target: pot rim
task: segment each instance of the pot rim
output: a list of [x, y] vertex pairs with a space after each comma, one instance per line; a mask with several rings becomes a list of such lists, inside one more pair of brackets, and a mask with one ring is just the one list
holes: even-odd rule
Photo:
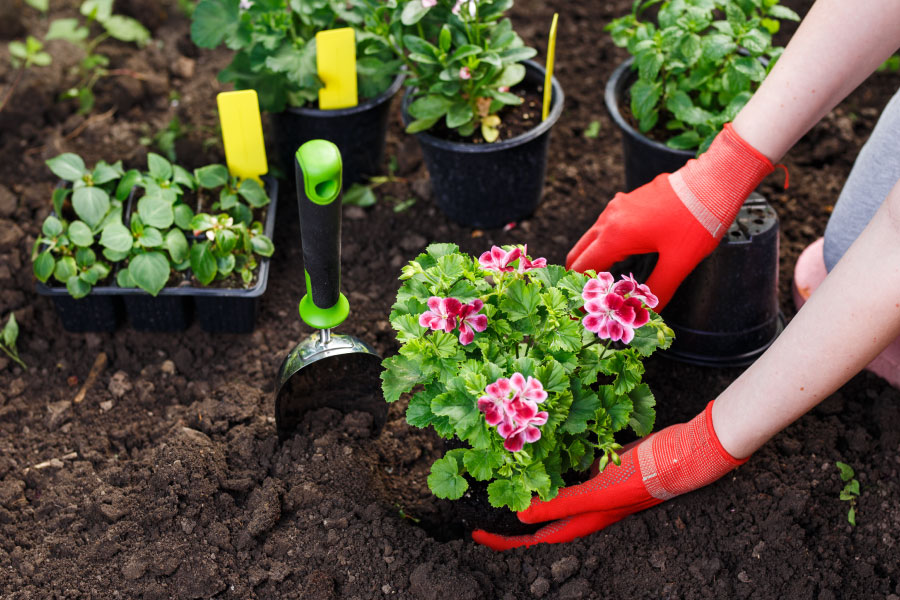
[[330, 118], [340, 118], [364, 112], [387, 101], [395, 95], [400, 88], [406, 76], [406, 72], [400, 72], [395, 78], [389, 87], [383, 92], [377, 96], [355, 106], [341, 109], [325, 110], [315, 108], [287, 106], [283, 112], [288, 112], [305, 116], [325, 119]]
[[[552, 90], [550, 111], [547, 118], [534, 128], [510, 139], [491, 143], [479, 144], [452, 141], [439, 138], [426, 132], [419, 132], [414, 134], [419, 140], [428, 144], [442, 149], [466, 153], [484, 153], [495, 152], [522, 145], [539, 137], [551, 129], [561, 115], [565, 97], [561, 86], [554, 74], [551, 81]], [[410, 121], [407, 108], [411, 102], [411, 91], [409, 88], [403, 97], [402, 116], [404, 126], [408, 125]], [[544, 67], [532, 60], [524, 60], [521, 64], [545, 77], [546, 71]]]
[[619, 108], [619, 96], [624, 93], [624, 89], [631, 71], [631, 67], [634, 61], [634, 57], [629, 57], [615, 69], [606, 84], [604, 98], [607, 109], [615, 123], [622, 132], [634, 138], [640, 139], [642, 143], [658, 150], [680, 155], [690, 158], [696, 157], [696, 151], [674, 149], [648, 137], [631, 126], [623, 116]]

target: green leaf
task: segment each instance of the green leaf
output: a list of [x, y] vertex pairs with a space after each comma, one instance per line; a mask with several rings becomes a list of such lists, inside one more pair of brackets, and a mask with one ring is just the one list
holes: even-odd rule
[[173, 263], [178, 264], [183, 262], [189, 258], [189, 248], [187, 240], [183, 232], [179, 229], [171, 229], [166, 233], [164, 245], [168, 251]]
[[110, 208], [109, 196], [107, 192], [99, 188], [91, 186], [79, 187], [74, 191], [72, 203], [75, 211], [79, 218], [85, 222], [91, 229], [95, 229], [99, 225]]
[[62, 179], [68, 181], [79, 181], [82, 177], [88, 173], [83, 160], [78, 155], [71, 153], [65, 153], [53, 158], [45, 161], [48, 166], [53, 173]]
[[768, 9], [767, 14], [775, 18], [780, 19], [794, 21], [800, 21], [799, 15], [791, 9], [785, 6], [779, 4], [775, 4]]
[[42, 283], [46, 283], [54, 271], [56, 265], [56, 261], [49, 250], [40, 253], [35, 260], [33, 266], [33, 270], [35, 275]]
[[447, 113], [453, 104], [453, 100], [441, 95], [432, 94], [417, 99], [410, 105], [408, 111], [410, 115], [417, 119], [438, 119]]
[[268, 237], [264, 235], [255, 235], [251, 240], [251, 247], [255, 253], [265, 257], [271, 257], [274, 252], [274, 245]]
[[144, 46], [150, 39], [150, 33], [140, 22], [133, 18], [120, 15], [113, 15], [102, 21], [102, 24], [111, 37], [124, 42], [134, 42], [140, 46]]
[[103, 229], [100, 240], [100, 244], [104, 247], [114, 251], [122, 253], [130, 251], [133, 245], [133, 237], [131, 231], [120, 222], [111, 222]]
[[123, 201], [127, 199], [132, 189], [137, 185], [141, 184], [142, 180], [142, 177], [139, 171], [135, 169], [131, 169], [123, 175], [118, 184], [115, 191], [115, 198], [118, 200]]
[[130, 276], [128, 268], [124, 268], [119, 270], [116, 276], [116, 282], [118, 287], [123, 288], [132, 288], [137, 287], [133, 281]]
[[77, 268], [74, 257], [69, 256], [65, 256], [56, 261], [54, 273], [55, 278], [62, 283], [66, 283], [69, 279], [77, 274]]
[[435, 416], [431, 411], [431, 399], [426, 392], [421, 392], [411, 397], [406, 413], [407, 422], [414, 427], [424, 428], [432, 424]]
[[271, 201], [265, 191], [259, 183], [252, 179], [244, 179], [240, 184], [238, 188], [239, 195], [251, 206], [255, 208], [259, 208], [268, 204]]
[[534, 287], [527, 284], [522, 280], [515, 280], [508, 287], [499, 307], [506, 312], [511, 320], [518, 320], [533, 316], [534, 312], [540, 301], [539, 291]]
[[638, 436], [646, 436], [651, 432], [655, 421], [655, 399], [647, 384], [641, 384], [632, 389], [628, 394], [633, 404], [633, 411], [629, 420], [629, 424]]
[[855, 475], [853, 468], [849, 465], [838, 460], [835, 464], [840, 471], [841, 480], [846, 482], [852, 479]]
[[438, 119], [434, 118], [432, 119], [418, 119], [413, 121], [406, 127], [405, 132], [412, 134], [427, 130], [431, 128], [435, 124]]
[[461, 497], [468, 487], [467, 481], [460, 475], [457, 461], [451, 457], [445, 457], [436, 461], [432, 464], [431, 471], [427, 479], [428, 485], [434, 494], [439, 498], [455, 500]]
[[544, 390], [549, 393], [560, 392], [569, 389], [569, 381], [566, 375], [565, 371], [560, 363], [551, 358], [547, 358], [544, 363], [537, 368], [534, 375], [543, 385]]
[[505, 479], [498, 479], [489, 484], [488, 489], [488, 495], [490, 504], [496, 508], [507, 507], [514, 511], [521, 511], [526, 509], [530, 506], [531, 500], [531, 495], [527, 489], [521, 484], [517, 484]]
[[202, 188], [211, 189], [217, 188], [223, 186], [228, 182], [229, 174], [225, 166], [218, 164], [214, 164], [195, 169], [194, 174], [198, 183]]
[[639, 80], [632, 85], [631, 90], [631, 109], [636, 118], [642, 120], [652, 113], [656, 112], [658, 103], [662, 93], [662, 88], [660, 84], [656, 82], [652, 83]]
[[69, 225], [68, 234], [69, 239], [77, 246], [84, 248], [91, 246], [94, 241], [94, 237], [89, 227], [84, 223], [80, 221], [74, 221]]
[[174, 218], [174, 222], [176, 226], [184, 230], [190, 230], [192, 220], [194, 216], [193, 210], [185, 204], [180, 203], [175, 205], [173, 210]]
[[43, 235], [48, 238], [54, 238], [63, 233], [63, 224], [55, 215], [48, 215], [45, 219], [42, 228]]
[[158, 180], [169, 180], [173, 174], [172, 164], [165, 158], [155, 153], [151, 152], [147, 155], [149, 174]]
[[342, 201], [344, 205], [348, 205], [364, 207], [373, 206], [377, 201], [375, 194], [370, 187], [358, 183], [354, 183], [350, 187], [343, 195]]
[[28, 5], [32, 7], [41, 12], [46, 13], [49, 8], [49, 0], [25, 0]]
[[9, 317], [2, 331], [2, 337], [4, 345], [9, 349], [15, 348], [17, 339], [19, 332], [19, 328], [14, 313], [10, 312]]
[[192, 41], [198, 46], [204, 48], [214, 48], [237, 31], [240, 21], [239, 0], [201, 0], [197, 5], [193, 13], [190, 32]]
[[170, 269], [169, 262], [164, 254], [158, 251], [151, 251], [136, 256], [131, 260], [128, 268], [130, 277], [137, 286], [155, 296], [165, 287], [170, 275]]
[[217, 264], [215, 258], [212, 253], [209, 242], [204, 241], [193, 245], [190, 250], [190, 263], [195, 276], [203, 285], [207, 285], [213, 281], [216, 275], [217, 269]]
[[66, 281], [66, 286], [69, 293], [75, 299], [83, 298], [89, 294], [92, 288], [91, 284], [80, 276], [76, 275], [72, 275]]
[[474, 113], [472, 107], [464, 100], [457, 100], [450, 108], [446, 117], [446, 123], [448, 128], [453, 129], [460, 127], [471, 121], [474, 117]]
[[582, 433], [587, 429], [588, 421], [594, 418], [597, 411], [601, 406], [600, 398], [588, 388], [584, 388], [573, 381], [571, 388], [573, 393], [573, 401], [570, 407], [568, 416], [565, 422], [561, 425], [563, 431], [574, 434]]
[[464, 464], [468, 473], [478, 481], [486, 481], [492, 478], [495, 470], [503, 464], [503, 456], [498, 452], [486, 448], [480, 449], [467, 450], [463, 456]]
[[155, 248], [161, 246], [163, 243], [163, 238], [161, 232], [157, 229], [153, 227], [144, 227], [141, 236], [138, 238], [137, 243], [144, 248]]
[[401, 355], [395, 355], [384, 360], [382, 364], [384, 368], [381, 374], [383, 393], [387, 402], [393, 402], [399, 399], [400, 395], [411, 390], [415, 385], [428, 381], [431, 377], [431, 373], [424, 371], [420, 365]]
[[66, 18], [62, 19], [56, 19], [51, 22], [44, 40], [47, 41], [58, 39], [65, 40], [76, 44], [86, 39], [89, 34], [88, 28], [80, 25], [78, 20], [74, 18]]
[[548, 491], [551, 484], [550, 478], [548, 475], [542, 462], [536, 462], [527, 466], [522, 474], [524, 486], [530, 491], [539, 493], [543, 496]]
[[166, 229], [174, 223], [174, 211], [171, 203], [159, 196], [152, 195], [144, 195], [138, 202], [138, 212], [144, 225], [161, 229]]
[[432, 400], [431, 409], [435, 415], [448, 417], [457, 431], [465, 431], [472, 427], [482, 419], [481, 413], [478, 409], [475, 398], [462, 393], [448, 392], [437, 396]]
[[420, 21], [429, 11], [431, 7], [426, 7], [420, 0], [413, 0], [406, 3], [401, 14], [401, 21], [404, 26], [409, 26], [414, 25]]
[[850, 525], [855, 527], [856, 525], [856, 512], [853, 506], [848, 510], [847, 519]]

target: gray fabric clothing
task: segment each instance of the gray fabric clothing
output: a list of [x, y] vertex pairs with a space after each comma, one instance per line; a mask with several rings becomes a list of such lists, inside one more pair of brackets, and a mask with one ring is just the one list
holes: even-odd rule
[[829, 272], [869, 222], [888, 194], [900, 178], [900, 91], [897, 91], [885, 108], [868, 140], [860, 151], [827, 224], [824, 245], [824, 256], [826, 268]]

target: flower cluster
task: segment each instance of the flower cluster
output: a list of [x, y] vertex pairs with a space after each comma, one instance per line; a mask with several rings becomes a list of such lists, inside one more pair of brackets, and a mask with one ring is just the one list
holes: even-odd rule
[[469, 345], [474, 339], [474, 333], [484, 331], [487, 326], [487, 316], [479, 314], [483, 307], [483, 302], [478, 298], [469, 303], [465, 304], [452, 297], [444, 298], [433, 296], [428, 299], [427, 304], [430, 310], [423, 312], [419, 317], [419, 325], [435, 330], [442, 330], [449, 334], [459, 327], [459, 340], [462, 345]]
[[[497, 246], [493, 246], [491, 250], [483, 253], [479, 258], [479, 263], [483, 269], [494, 271], [498, 273], [517, 272], [520, 274], [539, 268], [546, 268], [547, 262], [545, 258], [538, 258], [532, 261], [527, 257], [527, 244], [522, 248], [516, 247], [511, 250], [507, 251]], [[518, 259], [517, 268], [510, 265]]]
[[497, 427], [498, 432], [504, 440], [504, 448], [511, 452], [521, 451], [526, 442], [531, 443], [541, 439], [541, 432], [538, 426], [545, 424], [548, 419], [548, 411], [538, 411], [538, 405], [544, 401], [548, 395], [540, 381], [530, 376], [526, 378], [517, 371], [509, 378], [501, 378], [486, 387], [486, 394], [478, 399], [478, 408], [483, 413], [488, 424]]
[[609, 272], [602, 272], [586, 283], [583, 289], [582, 296], [585, 301], [584, 309], [588, 313], [583, 320], [584, 327], [597, 334], [599, 338], [628, 343], [634, 338], [634, 330], [646, 324], [651, 319], [645, 305], [653, 309], [658, 303], [658, 298], [652, 293], [647, 285], [640, 284], [631, 276], [624, 276], [617, 283]]

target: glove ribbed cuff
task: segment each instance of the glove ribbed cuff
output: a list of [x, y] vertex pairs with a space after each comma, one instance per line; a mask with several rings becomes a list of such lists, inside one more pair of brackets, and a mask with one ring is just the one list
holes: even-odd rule
[[714, 402], [710, 402], [702, 413], [689, 422], [669, 427], [656, 434], [636, 448], [642, 480], [650, 495], [660, 500], [665, 500], [699, 488], [713, 482], [749, 459], [736, 459], [723, 448], [714, 430], [711, 412]]
[[713, 141], [708, 150], [695, 159], [690, 159], [685, 166], [669, 176], [669, 182], [676, 194], [692, 214], [715, 239], [721, 239], [733, 221], [744, 201], [766, 176], [773, 172], [774, 166], [771, 161], [739, 136], [733, 129], [731, 123], [727, 123]]

